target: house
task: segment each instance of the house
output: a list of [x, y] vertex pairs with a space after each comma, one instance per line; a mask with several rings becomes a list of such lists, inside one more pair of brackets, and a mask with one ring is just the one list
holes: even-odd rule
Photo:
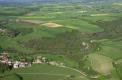
[[22, 62], [20, 62], [19, 67], [22, 68], [26, 67], [26, 63]]
[[14, 65], [13, 64], [11, 60], [10, 60], [6, 63], [10, 66]]
[[31, 63], [26, 62], [24, 59], [20, 61], [14, 61], [10, 59], [9, 58], [8, 53], [4, 52], [0, 54], [0, 62], [13, 67], [14, 68], [20, 68], [27, 67], [31, 67]]
[[42, 64], [43, 62], [39, 59], [37, 59], [32, 63], [37, 64]]
[[34, 60], [34, 62], [32, 63], [37, 64], [42, 64], [44, 62], [40, 59], [43, 57], [39, 56]]
[[3, 63], [8, 63], [9, 59], [8, 53], [4, 52], [0, 54], [0, 62]]
[[86, 46], [86, 43], [84, 42], [81, 43], [83, 44], [81, 45]]
[[0, 32], [5, 32], [6, 30], [5, 29], [1, 29], [0, 27]]
[[46, 57], [42, 57], [42, 61], [45, 63], [47, 61]]
[[8, 53], [4, 52], [2, 53], [0, 53], [0, 56], [3, 57], [7, 57], [8, 59]]
[[18, 61], [15, 61], [13, 64], [13, 68], [22, 68], [27, 67], [31, 67], [31, 63]]
[[47, 63], [50, 65], [57, 66], [64, 66], [64, 63], [61, 62], [51, 61]]
[[52, 61], [48, 62], [48, 64], [53, 65], [59, 66], [57, 65], [59, 64], [55, 61]]
[[13, 68], [19, 68], [20, 61], [19, 63], [19, 61], [15, 61], [13, 64]]

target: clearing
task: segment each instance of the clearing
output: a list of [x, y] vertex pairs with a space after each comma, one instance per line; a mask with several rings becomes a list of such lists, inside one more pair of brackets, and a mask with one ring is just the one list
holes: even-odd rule
[[112, 61], [114, 61], [110, 58], [99, 54], [91, 54], [89, 55], [88, 56], [88, 60], [90, 61], [92, 69], [99, 73], [106, 75], [110, 74], [113, 69]]
[[24, 23], [29, 24], [34, 24], [38, 25], [44, 23], [44, 21], [36, 20], [21, 20], [17, 19], [16, 22]]
[[42, 25], [46, 26], [50, 28], [53, 28], [62, 27], [62, 25], [51, 22], [46, 23], [42, 24]]
[[109, 16], [111, 14], [106, 14], [108, 13], [104, 14], [91, 14], [91, 16]]

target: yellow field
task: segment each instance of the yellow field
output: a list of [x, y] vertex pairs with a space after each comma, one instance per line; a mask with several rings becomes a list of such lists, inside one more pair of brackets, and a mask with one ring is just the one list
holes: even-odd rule
[[98, 54], [90, 54], [88, 57], [88, 59], [91, 63], [91, 67], [97, 72], [105, 75], [110, 74], [113, 69], [112, 60], [111, 58]]

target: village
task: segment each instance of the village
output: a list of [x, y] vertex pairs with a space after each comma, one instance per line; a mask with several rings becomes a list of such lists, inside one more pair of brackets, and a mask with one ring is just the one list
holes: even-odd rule
[[[42, 56], [36, 56], [32, 61], [28, 61], [24, 59], [17, 60], [10, 58], [9, 53], [2, 51], [4, 52], [0, 53], [0, 63], [2, 63], [12, 67], [13, 68], [20, 68], [31, 67], [33, 63], [34, 64], [46, 64], [56, 66], [60, 66], [61, 67], [65, 66], [63, 62], [56, 61], [50, 60], [46, 57]], [[90, 47], [88, 43], [86, 42], [82, 42], [82, 46], [84, 46], [84, 50], [87, 51], [89, 48]], [[95, 41], [91, 40], [90, 43], [93, 43]], [[98, 49], [99, 51], [99, 48]]]
[[9, 53], [3, 52], [4, 53], [0, 53], [0, 63], [2, 63], [12, 67], [13, 68], [20, 68], [31, 67], [33, 63], [34, 64], [46, 64], [54, 66], [64, 66], [64, 63], [56, 61], [47, 61], [47, 58], [46, 57], [38, 56], [31, 62], [24, 60], [25, 59], [19, 60], [14, 60], [9, 57]]

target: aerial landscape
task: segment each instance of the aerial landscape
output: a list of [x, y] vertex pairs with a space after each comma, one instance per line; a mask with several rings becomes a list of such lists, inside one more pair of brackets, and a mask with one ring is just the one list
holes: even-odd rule
[[0, 0], [0, 80], [122, 80], [122, 0]]

